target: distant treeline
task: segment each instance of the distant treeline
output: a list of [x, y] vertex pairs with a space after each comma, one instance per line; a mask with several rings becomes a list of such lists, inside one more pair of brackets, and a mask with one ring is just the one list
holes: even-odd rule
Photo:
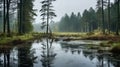
[[79, 13], [76, 15], [73, 11], [72, 14], [70, 16], [67, 14], [65, 14], [64, 18], [63, 16], [59, 23], [59, 31], [64, 32], [89, 32], [94, 30], [98, 28], [98, 24], [100, 24], [96, 22], [99, 22], [97, 20], [97, 16], [95, 10], [92, 8], [88, 9], [90, 10], [85, 10], [82, 15], [82, 17], [80, 13]]
[[[82, 15], [79, 13], [76, 15], [73, 11], [70, 16], [67, 14], [65, 14], [64, 18], [63, 16], [58, 25], [58, 30], [61, 32], [91, 32], [97, 29], [102, 30], [108, 31], [111, 32], [116, 32], [116, 30], [120, 30], [120, 23], [119, 21], [120, 17], [119, 19], [120, 14], [118, 13], [120, 13], [120, 9], [117, 9], [120, 8], [120, 6], [119, 8], [118, 6], [118, 2], [120, 5], [119, 1], [115, 1], [114, 3], [107, 3], [107, 2], [103, 4], [106, 4], [106, 6], [104, 6], [104, 9], [100, 4], [99, 2], [100, 0], [98, 0], [97, 8], [95, 9], [94, 9], [91, 7], [88, 11], [87, 9], [85, 10], [84, 11]], [[103, 8], [103, 13], [102, 11]]]

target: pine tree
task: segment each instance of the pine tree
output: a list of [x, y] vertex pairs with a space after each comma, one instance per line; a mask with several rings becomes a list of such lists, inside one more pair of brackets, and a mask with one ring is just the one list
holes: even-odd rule
[[51, 20], [52, 22], [53, 17], [56, 17], [56, 13], [55, 15], [52, 3], [56, 0], [45, 0], [41, 2], [42, 6], [41, 10], [40, 10], [42, 18], [42, 22], [43, 20], [42, 24], [43, 24], [42, 28], [46, 27], [46, 32], [48, 35], [49, 31], [51, 34], [51, 30], [49, 24]]
[[34, 18], [32, 17], [37, 15], [33, 12], [35, 11], [33, 8], [33, 4], [34, 0], [19, 0], [18, 3], [18, 30], [19, 34], [22, 34], [27, 33], [32, 31], [33, 29], [32, 23], [34, 19]]

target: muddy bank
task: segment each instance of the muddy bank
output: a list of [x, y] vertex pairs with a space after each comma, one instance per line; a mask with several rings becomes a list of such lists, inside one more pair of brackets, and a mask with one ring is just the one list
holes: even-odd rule
[[64, 41], [79, 40], [98, 40], [105, 41], [103, 40], [107, 41], [105, 40], [110, 41], [107, 43], [120, 42], [120, 36], [85, 36], [83, 37], [54, 37], [54, 38], [56, 41], [62, 39]]
[[120, 36], [89, 36], [91, 37], [87, 36], [89, 37], [85, 37], [81, 39], [93, 40], [107, 40], [116, 42], [120, 42]]

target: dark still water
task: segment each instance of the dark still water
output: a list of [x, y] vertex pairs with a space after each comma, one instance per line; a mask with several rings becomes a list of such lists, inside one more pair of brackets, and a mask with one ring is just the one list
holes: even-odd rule
[[32, 42], [25, 44], [14, 46], [10, 46], [0, 45], [0, 67], [120, 67], [120, 62], [118, 58], [120, 57], [116, 56], [118, 57], [113, 57], [113, 55], [109, 53], [97, 53], [97, 50], [88, 49], [87, 46], [89, 46], [91, 44], [95, 45], [99, 45], [100, 41], [84, 41], [84, 40], [65, 42], [67, 41], [61, 41], [55, 42], [51, 39], [44, 39], [42, 40], [36, 40]]

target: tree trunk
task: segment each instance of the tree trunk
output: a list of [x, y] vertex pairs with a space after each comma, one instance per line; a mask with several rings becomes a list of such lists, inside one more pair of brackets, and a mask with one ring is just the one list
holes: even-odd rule
[[18, 8], [19, 6], [18, 10], [19, 8], [18, 13], [18, 33], [21, 34], [22, 34], [22, 13], [23, 9], [22, 6], [23, 8], [22, 2], [23, 4], [23, 0], [20, 0], [20, 3], [18, 3]]
[[7, 17], [7, 20], [6, 18], [7, 24], [7, 33], [9, 37], [10, 35], [10, 23], [9, 18], [9, 14], [10, 2], [12, 0], [7, 0], [7, 15], [6, 13]]
[[110, 22], [111, 24], [110, 19], [110, 0], [108, 0], [108, 32], [110, 35]]
[[120, 0], [117, 0], [117, 6], [118, 18], [117, 17], [118, 20], [116, 24], [116, 35], [119, 35], [119, 20], [120, 22], [119, 14], [120, 16], [119, 9], [119, 4]]
[[102, 30], [103, 34], [105, 34], [105, 30], [104, 19], [104, 4], [103, 0], [102, 1]]
[[[48, 33], [49, 27], [48, 28], [49, 22], [49, 4], [48, 5], [47, 10], [47, 31], [46, 29], [47, 36], [49, 32]], [[48, 1], [48, 3], [50, 2], [49, 1], [49, 0]]]
[[17, 9], [18, 7], [17, 12], [17, 20], [18, 24], [17, 22], [18, 29], [17, 27], [18, 32], [17, 32], [19, 35], [20, 31], [20, 4], [18, 0], [17, 1]]
[[6, 0], [4, 0], [4, 1], [3, 14], [4, 14], [3, 17], [3, 31], [5, 34], [6, 30], [6, 7], [5, 9]]

